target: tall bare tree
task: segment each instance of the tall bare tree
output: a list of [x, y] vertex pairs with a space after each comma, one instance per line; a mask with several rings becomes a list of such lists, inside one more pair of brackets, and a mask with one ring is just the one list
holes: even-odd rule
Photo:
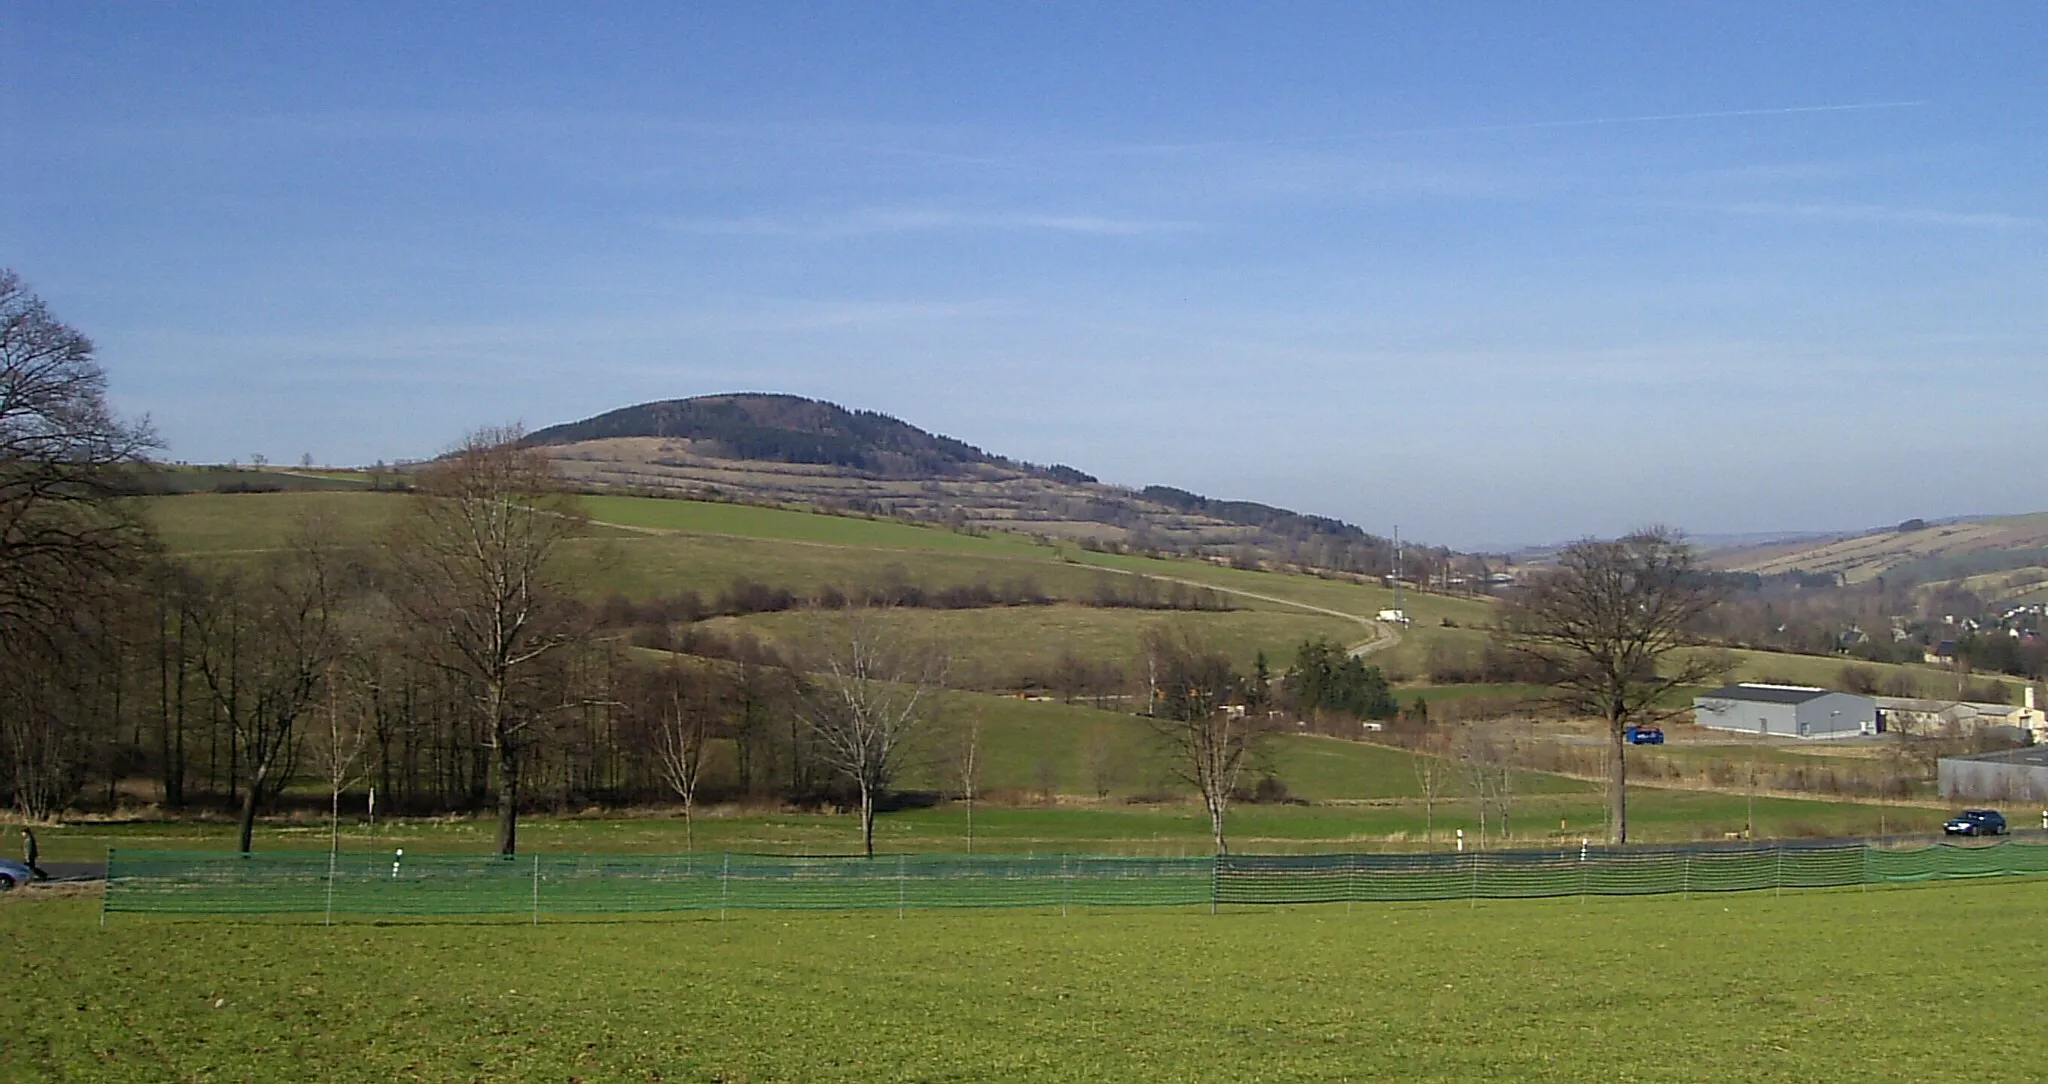
[[673, 659], [662, 675], [656, 691], [656, 754], [658, 771], [663, 781], [683, 802], [687, 850], [694, 852], [694, 801], [704, 773], [707, 752], [716, 720], [716, 706], [703, 678], [690, 675]]
[[133, 563], [142, 529], [112, 501], [127, 489], [123, 466], [140, 460], [156, 443], [147, 423], [129, 424], [118, 419], [106, 401], [106, 378], [87, 337], [55, 318], [12, 270], [0, 269], [0, 642], [36, 635], [60, 622], [81, 582], [125, 572]]
[[799, 699], [800, 718], [817, 741], [817, 757], [852, 783], [857, 791], [864, 854], [874, 855], [873, 835], [876, 800], [893, 780], [907, 746], [934, 720], [947, 657], [936, 645], [912, 642], [890, 623], [886, 607], [856, 607], [839, 616], [816, 614], [804, 663], [807, 673]]
[[0, 269], [0, 772], [0, 788], [30, 817], [46, 816], [77, 792], [90, 743], [84, 727], [111, 718], [96, 696], [122, 680], [117, 661], [85, 650], [111, 644], [119, 608], [109, 604], [141, 563], [146, 532], [117, 500], [128, 488], [123, 467], [141, 459], [155, 443], [146, 423], [130, 424], [117, 418], [106, 401], [106, 378], [87, 337], [57, 319], [12, 270]]
[[1448, 725], [1424, 718], [1412, 749], [1411, 764], [1420, 794], [1425, 804], [1425, 849], [1434, 850], [1434, 809], [1448, 787], [1453, 769]]
[[966, 851], [972, 855], [974, 846], [974, 805], [978, 794], [983, 767], [982, 732], [982, 714], [978, 708], [969, 711], [956, 736], [951, 758], [951, 766], [965, 804], [966, 820]]
[[1229, 804], [1246, 768], [1271, 731], [1265, 716], [1245, 710], [1240, 681], [1225, 657], [1206, 648], [1190, 631], [1153, 627], [1141, 635], [1142, 662], [1152, 697], [1150, 720], [1153, 731], [1168, 749], [1171, 772], [1199, 792], [1211, 822], [1215, 852], [1227, 854], [1225, 820]]
[[346, 670], [339, 670], [329, 676], [326, 702], [324, 706], [325, 725], [317, 743], [316, 758], [330, 789], [330, 853], [339, 852], [339, 801], [345, 790], [362, 780], [367, 770], [366, 755], [372, 732], [372, 688], [351, 686], [345, 697], [339, 687], [345, 679]]
[[344, 648], [339, 619], [342, 586], [335, 551], [321, 527], [306, 524], [291, 551], [253, 577], [231, 573], [214, 580], [206, 602], [197, 610], [198, 668], [217, 716], [232, 736], [241, 793], [238, 827], [238, 849], [250, 851], [255, 814], [288, 783], [300, 748], [299, 722], [319, 701]]
[[1513, 782], [1512, 748], [1488, 724], [1474, 721], [1463, 726], [1458, 741], [1458, 759], [1478, 811], [1479, 830], [1477, 843], [1482, 849], [1486, 845], [1489, 810], [1493, 812], [1498, 826], [1497, 835], [1503, 842], [1511, 836], [1510, 816], [1514, 793]]
[[1714, 653], [1685, 650], [1695, 643], [1695, 626], [1722, 599], [1722, 590], [1696, 566], [1692, 550], [1677, 532], [1653, 526], [1612, 541], [1586, 539], [1560, 551], [1554, 566], [1505, 601], [1497, 634], [1498, 644], [1544, 673], [1551, 701], [1564, 709], [1605, 719], [1608, 727], [1610, 832], [1614, 843], [1627, 842], [1626, 733], [1628, 725], [1676, 714], [1660, 707], [1660, 701], [1675, 689], [1704, 682], [1726, 673], [1727, 661]]
[[492, 754], [498, 816], [497, 851], [515, 854], [523, 736], [537, 715], [531, 702], [521, 703], [519, 684], [542, 658], [577, 639], [564, 608], [565, 593], [557, 576], [556, 559], [564, 544], [582, 531], [587, 520], [578, 502], [562, 489], [553, 466], [543, 453], [520, 443], [523, 434], [516, 426], [480, 429], [417, 476], [412, 511], [395, 529], [392, 554], [406, 586], [400, 601], [433, 637], [436, 661], [471, 684], [486, 746]]

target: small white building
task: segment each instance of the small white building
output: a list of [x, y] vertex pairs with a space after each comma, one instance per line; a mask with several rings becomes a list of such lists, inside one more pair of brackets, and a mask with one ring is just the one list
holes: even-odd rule
[[1879, 728], [1876, 702], [1871, 698], [1814, 687], [1747, 683], [1728, 685], [1700, 695], [1694, 701], [1696, 723], [1703, 727], [1767, 736], [1821, 739], [1876, 734]]

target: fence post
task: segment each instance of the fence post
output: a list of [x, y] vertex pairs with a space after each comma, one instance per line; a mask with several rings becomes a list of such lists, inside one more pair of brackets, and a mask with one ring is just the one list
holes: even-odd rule
[[107, 900], [114, 882], [113, 876], [115, 848], [109, 847], [107, 851], [106, 869], [107, 869], [106, 881], [101, 894], [101, 904], [99, 918], [99, 927], [104, 929], [106, 925], [107, 913]]
[[899, 854], [898, 868], [899, 908], [899, 920], [904, 919], [905, 909], [905, 894], [906, 890], [905, 871], [906, 855]]
[[1356, 895], [1355, 886], [1355, 880], [1357, 864], [1357, 856], [1348, 853], [1345, 857], [1346, 867], [1345, 893], [1347, 908], [1347, 914], [1351, 912]]
[[1211, 855], [1210, 859], [1211, 867], [1211, 911], [1212, 915], [1218, 914], [1218, 905], [1220, 890], [1219, 886], [1221, 855]]
[[1589, 889], [1589, 870], [1588, 866], [1589, 850], [1589, 838], [1583, 836], [1579, 856], [1580, 904], [1584, 906]]
[[723, 854], [723, 861], [721, 875], [721, 896], [720, 917], [721, 921], [725, 920], [729, 901], [729, 882], [731, 853], [728, 851]]
[[536, 852], [533, 856], [532, 871], [532, 918], [534, 927], [538, 927], [539, 905], [539, 881], [540, 855]]
[[332, 922], [334, 886], [334, 880], [336, 869], [336, 853], [330, 849], [328, 869], [326, 879], [326, 892], [324, 925], [331, 926]]
[[1774, 896], [1781, 896], [1783, 884], [1783, 846], [1782, 841], [1774, 841], [1773, 845], [1774, 855]]
[[1467, 852], [1467, 860], [1470, 868], [1469, 889], [1469, 906], [1475, 910], [1478, 896], [1479, 869], [1478, 865], [1479, 851]]
[[1682, 875], [1682, 897], [1689, 900], [1690, 886], [1690, 869], [1692, 853], [1689, 849], [1683, 852], [1684, 860]]

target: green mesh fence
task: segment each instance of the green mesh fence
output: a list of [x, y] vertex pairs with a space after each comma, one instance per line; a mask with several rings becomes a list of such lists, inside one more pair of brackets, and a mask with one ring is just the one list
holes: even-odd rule
[[2048, 843], [2003, 841], [1996, 844], [1887, 849], [1855, 844], [1767, 844], [1729, 848], [1592, 848], [1551, 851], [1164, 858], [1087, 855], [889, 855], [872, 858], [787, 857], [744, 854], [476, 856], [301, 852], [114, 851], [110, 854], [105, 909], [110, 912], [378, 915], [553, 915], [748, 909], [869, 909], [1276, 904], [1740, 891], [2048, 873]]

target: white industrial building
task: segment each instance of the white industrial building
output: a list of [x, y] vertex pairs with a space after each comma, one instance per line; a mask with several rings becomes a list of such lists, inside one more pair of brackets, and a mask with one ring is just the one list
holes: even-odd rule
[[1877, 707], [1873, 698], [1813, 687], [1763, 684], [1732, 684], [1702, 694], [1694, 699], [1695, 721], [1702, 727], [1768, 736], [1821, 739], [1876, 734], [1879, 730]]
[[1938, 760], [1939, 791], [1944, 798], [1995, 802], [2035, 802], [2048, 800], [2048, 747], [2030, 746], [2015, 750], [1942, 758]]
[[2039, 707], [2035, 690], [2030, 686], [2024, 690], [2024, 703], [2020, 705], [1995, 704], [1935, 699], [1875, 697], [1883, 722], [1883, 729], [1923, 733], [1966, 732], [1995, 727], [2007, 727], [2031, 736], [2033, 741], [2048, 742], [2048, 716]]

